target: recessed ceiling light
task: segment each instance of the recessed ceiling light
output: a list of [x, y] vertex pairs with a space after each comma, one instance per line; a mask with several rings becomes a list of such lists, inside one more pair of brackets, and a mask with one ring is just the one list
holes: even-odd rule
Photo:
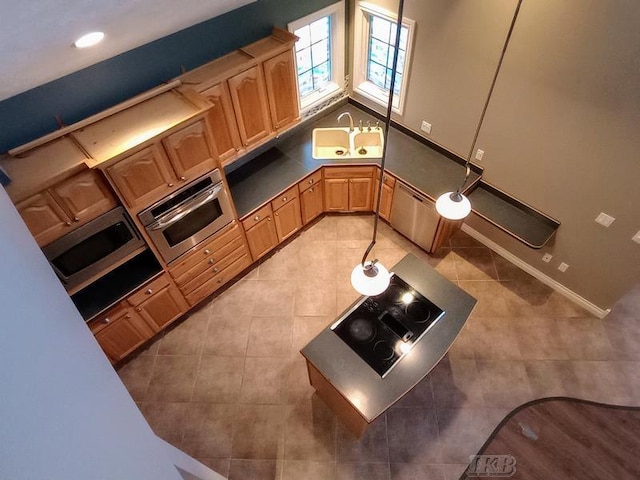
[[104, 32], [91, 32], [81, 37], [74, 42], [74, 46], [78, 48], [85, 48], [93, 46], [100, 42], [104, 37]]

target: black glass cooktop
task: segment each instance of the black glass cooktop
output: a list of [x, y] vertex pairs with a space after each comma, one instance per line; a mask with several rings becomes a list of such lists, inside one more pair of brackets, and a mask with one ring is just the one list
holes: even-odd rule
[[412, 346], [446, 313], [396, 275], [392, 275], [389, 287], [381, 295], [365, 297], [342, 317], [332, 325], [331, 329], [351, 348], [379, 374], [383, 377], [410, 351]]

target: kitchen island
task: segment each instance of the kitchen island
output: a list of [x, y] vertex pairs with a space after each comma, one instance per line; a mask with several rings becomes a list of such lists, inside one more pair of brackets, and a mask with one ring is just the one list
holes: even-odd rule
[[390, 270], [410, 285], [418, 292], [443, 310], [445, 314], [414, 344], [412, 349], [383, 377], [370, 366], [328, 326], [300, 351], [307, 361], [310, 382], [320, 396], [355, 436], [360, 437], [369, 425], [417, 384], [433, 369], [449, 349], [460, 332], [476, 304], [476, 300], [412, 254], [408, 254]]

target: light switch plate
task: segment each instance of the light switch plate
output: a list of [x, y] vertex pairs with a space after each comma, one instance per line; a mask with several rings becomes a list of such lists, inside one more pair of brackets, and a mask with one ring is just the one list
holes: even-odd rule
[[597, 223], [606, 227], [609, 227], [615, 220], [615, 218], [603, 212], [601, 212], [595, 219], [596, 223]]
[[479, 149], [478, 149], [475, 156], [476, 160], [481, 161], [485, 152], [483, 150]]
[[432, 125], [429, 123], [425, 121], [422, 121], [421, 126], [421, 130], [428, 134], [432, 133], [431, 132]]

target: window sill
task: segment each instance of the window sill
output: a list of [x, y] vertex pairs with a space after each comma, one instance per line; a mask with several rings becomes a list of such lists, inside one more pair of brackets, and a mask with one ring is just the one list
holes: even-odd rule
[[322, 89], [309, 95], [303, 99], [301, 99], [300, 112], [302, 116], [324, 102], [328, 100], [343, 91], [344, 89], [334, 82], [332, 82]]
[[[380, 88], [374, 84], [368, 81], [365, 81], [354, 87], [354, 92], [366, 98], [375, 102], [384, 107], [388, 107], [388, 92]], [[402, 116], [403, 109], [401, 105], [399, 105], [398, 95], [395, 95], [392, 108], [392, 112]]]

